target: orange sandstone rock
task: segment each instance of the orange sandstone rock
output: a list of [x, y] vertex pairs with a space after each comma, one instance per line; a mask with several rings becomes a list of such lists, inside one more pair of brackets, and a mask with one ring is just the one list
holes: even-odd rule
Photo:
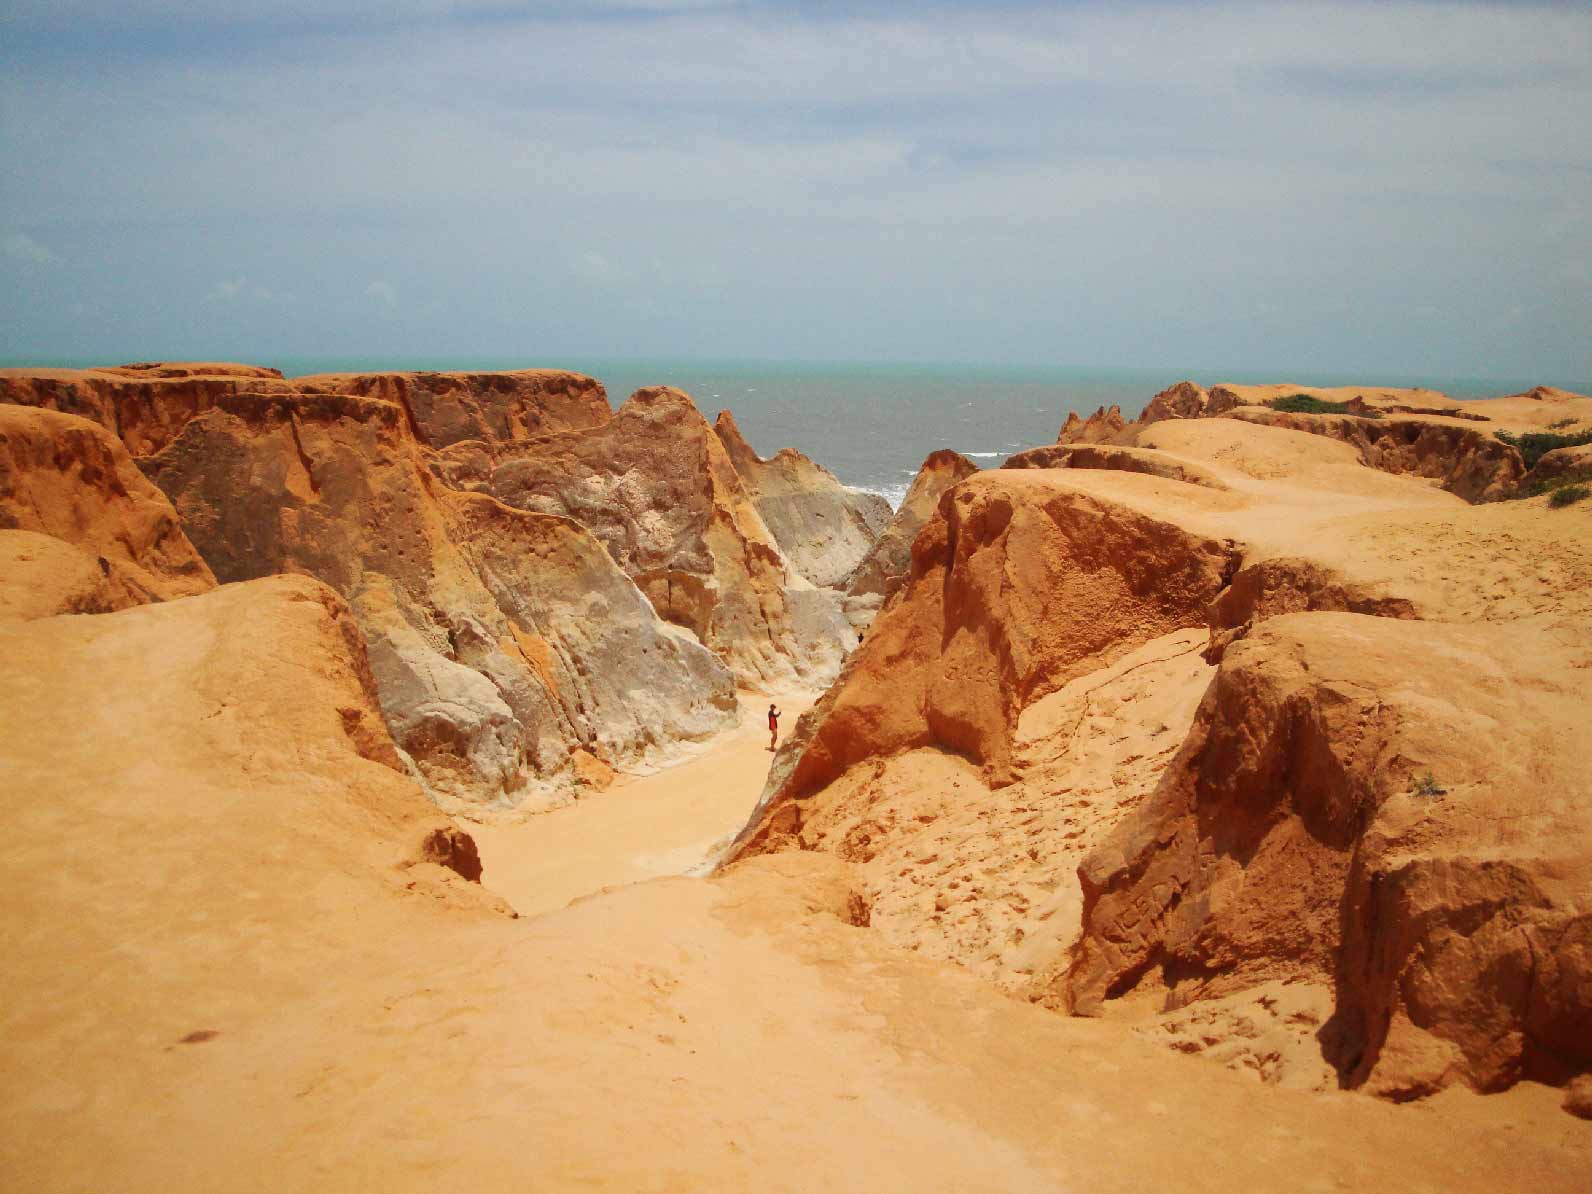
[[[86, 419], [47, 410], [0, 403], [0, 528], [46, 534], [82, 550], [102, 575], [103, 584], [91, 584], [80, 566], [59, 565], [82, 575], [62, 591], [63, 610], [116, 608], [196, 594], [214, 587], [215, 577], [184, 534], [169, 500], [143, 476], [116, 437]], [[43, 556], [35, 553], [26, 561], [12, 554], [12, 563], [42, 565]]]
[[912, 542], [936, 511], [942, 494], [953, 485], [979, 471], [972, 461], [948, 448], [930, 453], [920, 467], [900, 506], [865, 558], [859, 563], [845, 583], [851, 597], [886, 596], [895, 582], [905, 577], [910, 568]]

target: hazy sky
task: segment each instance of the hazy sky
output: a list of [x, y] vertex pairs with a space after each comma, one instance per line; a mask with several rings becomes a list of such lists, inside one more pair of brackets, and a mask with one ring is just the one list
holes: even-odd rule
[[523, 3], [505, 0], [0, 0], [0, 357], [516, 356], [629, 356], [998, 361], [1592, 380], [1592, 9], [1562, 4], [1290, 4]]

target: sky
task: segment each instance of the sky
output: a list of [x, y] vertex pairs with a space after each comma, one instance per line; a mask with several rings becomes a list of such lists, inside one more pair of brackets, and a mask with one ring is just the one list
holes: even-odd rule
[[377, 0], [0, 0], [0, 359], [505, 358], [631, 357], [1056, 363], [1070, 365], [1592, 381], [1592, 6], [1563, 4], [1005, 3]]

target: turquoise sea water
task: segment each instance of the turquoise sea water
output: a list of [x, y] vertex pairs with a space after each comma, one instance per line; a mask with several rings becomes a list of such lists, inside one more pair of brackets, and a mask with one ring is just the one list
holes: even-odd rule
[[[991, 468], [1015, 450], [1052, 442], [1070, 410], [1083, 415], [1114, 403], [1131, 419], [1157, 391], [1191, 374], [1165, 370], [1087, 370], [1052, 366], [919, 365], [722, 361], [606, 360], [572, 357], [530, 360], [506, 358], [436, 359], [282, 359], [263, 361], [290, 376], [329, 371], [506, 369], [541, 366], [572, 369], [601, 379], [614, 406], [643, 385], [671, 384], [690, 392], [707, 419], [728, 407], [755, 449], [765, 457], [786, 446], [795, 447], [834, 472], [845, 483], [879, 492], [897, 504], [925, 456], [936, 449], [950, 447]], [[1305, 385], [1422, 385], [1468, 399], [1518, 392], [1545, 381], [1588, 392], [1589, 386], [1542, 378], [1495, 380], [1429, 377], [1290, 375], [1236, 371], [1201, 371], [1191, 376], [1200, 383], [1289, 381]]]

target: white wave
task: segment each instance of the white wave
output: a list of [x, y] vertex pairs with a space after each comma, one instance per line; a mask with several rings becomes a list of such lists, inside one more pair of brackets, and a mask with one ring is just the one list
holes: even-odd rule
[[909, 488], [909, 484], [884, 484], [882, 485], [860, 485], [848, 487], [856, 490], [877, 495], [885, 498], [893, 510], [898, 510]]
[[996, 458], [1003, 457], [1009, 454], [1007, 451], [993, 451], [989, 452], [967, 452], [962, 454], [970, 458]]

